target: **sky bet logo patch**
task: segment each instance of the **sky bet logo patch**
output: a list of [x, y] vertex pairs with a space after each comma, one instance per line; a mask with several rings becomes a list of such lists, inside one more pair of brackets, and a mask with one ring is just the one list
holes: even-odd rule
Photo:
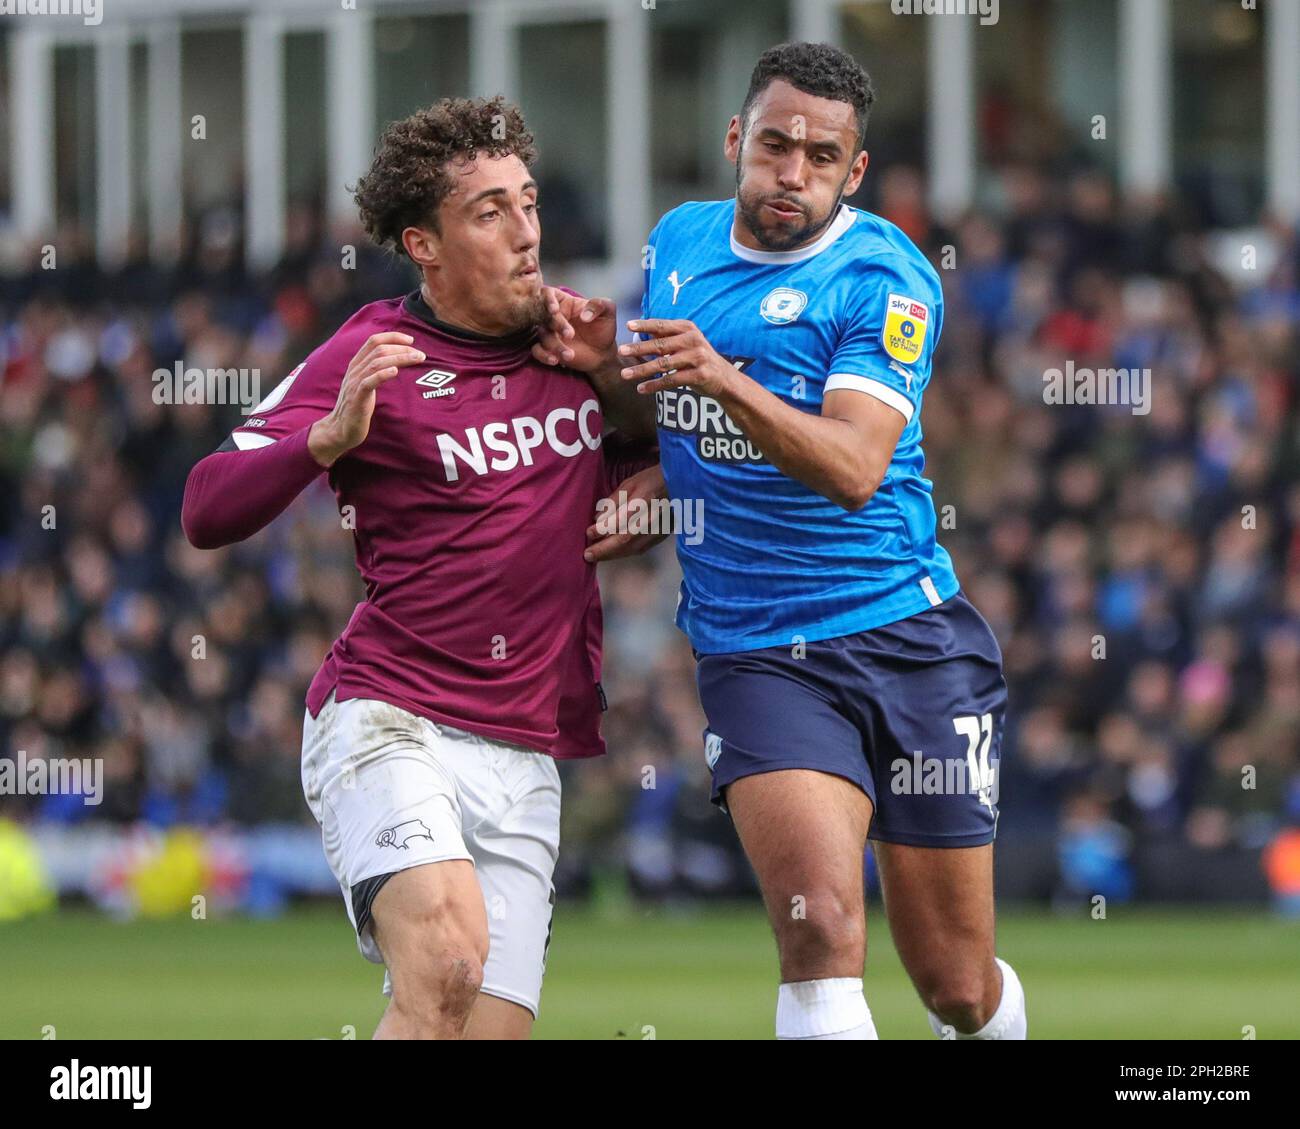
[[416, 380], [416, 384], [428, 387], [432, 390], [422, 393], [424, 399], [448, 396], [454, 394], [456, 389], [450, 385], [450, 381], [455, 380], [457, 373], [433, 369], [427, 372]]
[[928, 309], [926, 305], [904, 296], [891, 293], [888, 297], [886, 319], [883, 332], [883, 344], [886, 352], [891, 358], [904, 364], [914, 364], [920, 359], [928, 330]]

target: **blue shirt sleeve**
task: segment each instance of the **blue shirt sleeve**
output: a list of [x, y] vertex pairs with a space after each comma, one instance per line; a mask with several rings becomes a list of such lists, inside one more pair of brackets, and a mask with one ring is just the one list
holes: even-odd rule
[[882, 263], [872, 263], [867, 284], [856, 287], [858, 297], [851, 299], [842, 336], [833, 355], [823, 392], [845, 388], [869, 394], [899, 411], [909, 423], [920, 407], [922, 394], [930, 378], [932, 357], [941, 327], [943, 307], [942, 289], [928, 263], [912, 263], [900, 256], [891, 256]]

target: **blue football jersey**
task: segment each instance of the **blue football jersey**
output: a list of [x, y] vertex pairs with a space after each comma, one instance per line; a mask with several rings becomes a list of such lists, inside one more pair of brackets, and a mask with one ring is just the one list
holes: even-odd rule
[[671, 497], [696, 504], [702, 536], [677, 535], [676, 544], [683, 577], [676, 620], [698, 652], [715, 654], [841, 637], [901, 620], [950, 598], [959, 588], [948, 554], [937, 542], [930, 482], [924, 478], [920, 408], [942, 322], [943, 298], [937, 272], [899, 229], [881, 218], [842, 204], [835, 219], [813, 245], [785, 252], [754, 251], [732, 238], [734, 200], [686, 203], [665, 215], [650, 235], [642, 316], [693, 320], [714, 348], [751, 378], [798, 410], [820, 415], [824, 393], [842, 387], [875, 397], [897, 410], [907, 421], [882, 485], [863, 508], [851, 513], [773, 467], [712, 399], [686, 386], [657, 393], [656, 408], [662, 464]]

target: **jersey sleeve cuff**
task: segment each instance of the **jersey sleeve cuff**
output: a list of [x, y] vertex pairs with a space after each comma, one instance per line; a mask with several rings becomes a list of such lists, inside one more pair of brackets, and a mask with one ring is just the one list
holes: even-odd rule
[[844, 389], [862, 392], [874, 397], [902, 414], [906, 422], [910, 422], [914, 413], [914, 405], [906, 396], [882, 382], [868, 377], [854, 374], [837, 373], [831, 375], [824, 384], [824, 392]]
[[309, 441], [312, 424], [308, 424], [298, 430], [279, 437], [266, 435], [259, 432], [244, 432], [236, 429], [220, 447], [219, 451], [258, 451], [274, 447], [273, 451], [257, 457], [262, 460], [271, 460], [266, 465], [274, 465], [297, 480], [301, 479], [298, 489], [326, 470], [310, 452]]
[[235, 429], [230, 436], [234, 449], [243, 450], [251, 450], [269, 446], [278, 441], [275, 437], [256, 432]]

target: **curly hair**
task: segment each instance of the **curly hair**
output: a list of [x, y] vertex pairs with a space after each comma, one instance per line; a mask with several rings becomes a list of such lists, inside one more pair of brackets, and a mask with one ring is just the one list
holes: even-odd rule
[[868, 115], [877, 95], [868, 74], [851, 55], [833, 46], [823, 43], [798, 42], [781, 44], [770, 48], [761, 55], [752, 73], [749, 88], [742, 106], [740, 117], [742, 132], [747, 128], [749, 111], [758, 95], [774, 80], [784, 80], [799, 90], [818, 97], [851, 103], [856, 113], [858, 151], [864, 146]]
[[366, 232], [377, 245], [405, 254], [401, 236], [405, 227], [425, 224], [439, 231], [439, 206], [456, 183], [448, 165], [457, 158], [473, 158], [477, 153], [497, 157], [515, 155], [528, 167], [537, 159], [534, 141], [518, 108], [499, 95], [492, 99], [445, 98], [401, 120], [390, 123], [382, 134], [368, 172], [358, 181], [353, 193]]

